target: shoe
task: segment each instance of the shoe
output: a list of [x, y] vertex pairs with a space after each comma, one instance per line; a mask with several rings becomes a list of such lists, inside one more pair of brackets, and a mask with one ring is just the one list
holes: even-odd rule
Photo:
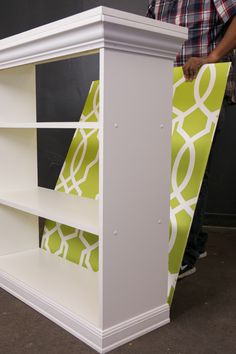
[[207, 257], [207, 251], [203, 251], [203, 252], [199, 254], [199, 259], [201, 259]]
[[178, 280], [181, 279], [185, 278], [186, 277], [191, 275], [196, 272], [196, 267], [194, 266], [190, 266], [186, 264], [187, 265], [181, 265], [180, 271], [178, 276]]

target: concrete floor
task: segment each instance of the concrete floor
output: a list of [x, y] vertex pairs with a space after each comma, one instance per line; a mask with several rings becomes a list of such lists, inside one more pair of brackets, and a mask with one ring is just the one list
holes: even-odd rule
[[[225, 229], [209, 228], [208, 257], [199, 261], [197, 265], [197, 273], [179, 282], [176, 291], [171, 313], [172, 322], [168, 325], [146, 335], [111, 352], [113, 354], [236, 354], [236, 229]], [[0, 354], [94, 354], [95, 352], [77, 339], [7, 293], [0, 289]]]

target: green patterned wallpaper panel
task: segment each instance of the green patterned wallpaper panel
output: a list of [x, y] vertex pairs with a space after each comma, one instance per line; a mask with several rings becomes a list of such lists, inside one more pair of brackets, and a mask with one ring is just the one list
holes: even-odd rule
[[188, 237], [199, 193], [207, 162], [225, 90], [230, 64], [226, 63], [223, 64], [216, 64], [206, 65], [201, 68], [196, 80], [190, 82], [186, 82], [183, 76], [182, 68], [174, 68], [173, 97], [172, 143], [171, 193], [170, 194], [170, 228], [169, 251], [169, 283], [168, 292], [169, 302], [171, 302]]
[[[98, 199], [99, 166], [98, 159], [98, 149], [99, 145], [98, 138], [98, 129], [77, 129], [73, 138], [55, 188], [57, 191], [89, 198]], [[64, 225], [55, 222], [48, 219], [45, 224], [42, 242], [42, 248], [47, 251], [55, 254], [86, 268], [94, 271], [98, 271], [98, 236]], [[97, 81], [92, 83], [80, 120], [82, 122], [97, 122], [99, 114], [99, 82]]]

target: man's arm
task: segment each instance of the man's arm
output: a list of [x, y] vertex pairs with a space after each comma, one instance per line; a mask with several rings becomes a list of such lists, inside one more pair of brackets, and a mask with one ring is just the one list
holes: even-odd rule
[[184, 76], [187, 81], [191, 81], [196, 78], [198, 72], [201, 66], [205, 64], [218, 62], [219, 60], [234, 49], [236, 48], [236, 14], [232, 19], [228, 28], [224, 36], [220, 42], [214, 50], [206, 57], [193, 57], [189, 59], [183, 67]]

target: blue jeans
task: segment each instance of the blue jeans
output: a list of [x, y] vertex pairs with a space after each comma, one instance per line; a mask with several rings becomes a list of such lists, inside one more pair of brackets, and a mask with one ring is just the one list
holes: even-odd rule
[[204, 252], [208, 238], [208, 234], [202, 230], [206, 208], [207, 202], [209, 179], [212, 162], [212, 156], [214, 155], [215, 145], [225, 119], [226, 113], [227, 108], [229, 104], [229, 100], [226, 96], [223, 101], [217, 126], [208, 161], [207, 165], [203, 179], [198, 201], [195, 211], [194, 216], [189, 235], [187, 244], [184, 255], [182, 264], [187, 264], [192, 267], [193, 267], [198, 259], [200, 254]]

